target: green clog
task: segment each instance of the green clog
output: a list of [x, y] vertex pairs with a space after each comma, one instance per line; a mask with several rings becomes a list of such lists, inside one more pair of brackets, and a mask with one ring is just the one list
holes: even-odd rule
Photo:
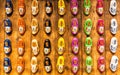
[[84, 13], [85, 15], [89, 15], [90, 13], [91, 4], [91, 0], [84, 0], [84, 6], [83, 4], [84, 8]]
[[92, 39], [89, 37], [87, 37], [85, 41], [85, 50], [86, 54], [90, 54], [91, 52], [92, 43]]
[[87, 19], [84, 24], [84, 31], [86, 35], [90, 35], [92, 27], [92, 20], [91, 19]]
[[91, 56], [87, 56], [86, 59], [86, 71], [87, 73], [91, 73], [92, 69], [93, 61]]

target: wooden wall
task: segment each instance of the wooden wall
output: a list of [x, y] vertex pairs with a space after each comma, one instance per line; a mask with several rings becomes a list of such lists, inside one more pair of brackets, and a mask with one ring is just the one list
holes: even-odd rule
[[[45, 0], [38, 0], [39, 2], [39, 14], [36, 16], [35, 17], [39, 22], [39, 31], [37, 35], [35, 36], [34, 37], [31, 33], [31, 29], [30, 27], [32, 18], [34, 18], [31, 13], [31, 4], [32, 0], [25, 0], [26, 8], [26, 12], [24, 16], [23, 17], [26, 23], [26, 31], [24, 35], [22, 36], [18, 33], [18, 29], [17, 22], [19, 17], [18, 8], [17, 4], [18, 4], [17, 0], [12, 0], [14, 9], [14, 11], [11, 17], [6, 16], [4, 7], [5, 5], [5, 0], [0, 0], [0, 75], [6, 75], [4, 72], [3, 67], [3, 62], [5, 55], [3, 49], [3, 43], [5, 39], [5, 38], [9, 38], [12, 42], [12, 52], [9, 57], [10, 57], [12, 65], [12, 70], [10, 74], [7, 75], [19, 75], [18, 74], [16, 70], [16, 63], [18, 55], [17, 52], [17, 48], [16, 44], [19, 37], [23, 38], [25, 42], [25, 53], [23, 57], [25, 60], [25, 69], [23, 73], [20, 75], [73, 75], [71, 71], [71, 59], [74, 55], [71, 51], [71, 42], [73, 37], [75, 37], [79, 38], [79, 54], [76, 56], [78, 57], [80, 61], [79, 68], [77, 75], [120, 75], [120, 61], [119, 63], [117, 71], [114, 73], [109, 69], [110, 60], [113, 54], [110, 52], [109, 47], [110, 41], [113, 36], [110, 32], [110, 21], [112, 18], [116, 18], [118, 22], [118, 26], [119, 26], [120, 22], [120, 18], [119, 20], [120, 14], [120, 1], [118, 0], [117, 0], [118, 6], [117, 11], [117, 15], [115, 16], [111, 16], [109, 12], [109, 6], [110, 0], [104, 0], [104, 13], [101, 17], [97, 15], [96, 10], [96, 6], [97, 0], [91, 0], [92, 4], [92, 6], [91, 11], [89, 16], [85, 16], [83, 13], [83, 0], [78, 0], [79, 2], [79, 13], [77, 16], [73, 16], [70, 11], [70, 0], [65, 0], [66, 8], [66, 13], [63, 17], [65, 21], [66, 25], [65, 31], [66, 29], [66, 31], [63, 37], [65, 40], [65, 45], [66, 43], [65, 50], [65, 51], [63, 55], [65, 58], [65, 70], [63, 74], [59, 74], [56, 67], [57, 60], [58, 56], [57, 49], [57, 41], [60, 36], [58, 33], [57, 26], [58, 19], [60, 18], [60, 17], [57, 12], [57, 1], [59, 0], [53, 0], [53, 12], [51, 16], [50, 17], [46, 15], [45, 10]], [[93, 68], [92, 73], [88, 74], [86, 73], [85, 68], [85, 64], [86, 54], [84, 51], [84, 44], [86, 36], [83, 30], [84, 22], [87, 18], [88, 18], [92, 19], [93, 25], [92, 31], [90, 36], [93, 40], [92, 52], [90, 55], [92, 56], [93, 60]], [[98, 34], [96, 30], [96, 26], [98, 18], [99, 19], [103, 19], [105, 23], [105, 34], [102, 36], [105, 38], [106, 42], [105, 52], [101, 55], [104, 56], [106, 59], [106, 70], [104, 73], [100, 73], [97, 69], [97, 60], [100, 55], [97, 50], [97, 40], [98, 40], [100, 36]], [[35, 38], [39, 41], [40, 52], [38, 56], [37, 56], [39, 67], [39, 69], [37, 73], [36, 74], [32, 74], [30, 67], [30, 62], [31, 58], [33, 55], [31, 51], [31, 40]], [[49, 56], [52, 62], [52, 68], [53, 68], [51, 73], [46, 73], [44, 69], [44, 65], [43, 61], [45, 57], [43, 51], [45, 38], [46, 40], [47, 38], [50, 39], [52, 47], [52, 50]], [[71, 20], [73, 17], [77, 17], [79, 21], [79, 33], [75, 36], [72, 35], [70, 26]], [[10, 19], [12, 22], [12, 26], [13, 30], [12, 34], [8, 36], [4, 31], [4, 27], [3, 20], [6, 18], [10, 18]], [[44, 22], [47, 18], [51, 19], [52, 25], [52, 32], [48, 37], [44, 31]], [[119, 58], [120, 60], [120, 43], [118, 43], [118, 45], [117, 52], [113, 55], [117, 55]], [[120, 42], [120, 38], [119, 40], [120, 34], [120, 27], [118, 27], [118, 30], [117, 34], [115, 35], [118, 39], [118, 42]]]

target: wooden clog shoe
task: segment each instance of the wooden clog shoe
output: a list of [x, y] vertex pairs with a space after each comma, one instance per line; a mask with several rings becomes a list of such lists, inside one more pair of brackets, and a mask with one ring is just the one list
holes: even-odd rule
[[18, 52], [18, 55], [23, 55], [25, 51], [25, 41], [24, 43], [23, 39], [19, 38], [18, 41], [18, 45], [17, 43], [18, 47], [17, 45]]
[[64, 65], [65, 61], [64, 63], [64, 57], [63, 56], [59, 56], [57, 60], [57, 68], [59, 73], [63, 73], [64, 71]]
[[97, 31], [99, 35], [100, 33], [100, 35], [104, 34], [104, 29], [105, 25], [104, 27], [104, 21], [101, 19], [99, 19], [97, 25]]
[[34, 16], [38, 14], [39, 10], [39, 5], [38, 0], [33, 0], [32, 3], [32, 15], [34, 15]]
[[78, 43], [78, 38], [73, 38], [72, 41], [71, 48], [72, 46], [72, 51], [74, 54], [78, 54], [79, 50]]
[[10, 73], [12, 69], [11, 60], [7, 57], [5, 57], [4, 60], [3, 64], [4, 62], [3, 66], [4, 64], [4, 72], [6, 73]]
[[32, 40], [32, 46], [31, 44], [32, 48], [32, 52], [35, 56], [39, 54], [39, 48], [38, 41], [35, 39]]
[[31, 62], [31, 69], [32, 73], [36, 73], [38, 70], [38, 62], [36, 57], [34, 57], [36, 56], [32, 57]]
[[84, 31], [86, 35], [90, 35], [92, 28], [92, 20], [91, 19], [87, 19], [84, 24]]
[[58, 3], [58, 14], [62, 16], [65, 14], [66, 10], [65, 4], [64, 0], [59, 0]]
[[25, 67], [25, 59], [24, 61], [23, 57], [18, 57], [17, 62], [17, 72], [20, 74], [24, 71]]
[[113, 16], [117, 14], [117, 1], [115, 0], [111, 0], [110, 3], [109, 11], [112, 16], [113, 14]]
[[12, 24], [11, 20], [7, 18], [7, 19], [4, 20], [4, 27], [6, 34], [11, 34], [12, 32]]
[[52, 69], [52, 66], [51, 61], [49, 57], [45, 57], [44, 63], [45, 71], [48, 73], [50, 73]]
[[23, 16], [24, 15], [26, 11], [25, 2], [24, 0], [18, 0], [18, 9], [20, 16]]
[[118, 24], [116, 19], [111, 19], [110, 30], [110, 32], [114, 35], [117, 33], [118, 29]]
[[92, 39], [89, 37], [87, 37], [85, 41], [85, 50], [86, 54], [90, 54], [92, 49]]
[[7, 55], [9, 55], [11, 52], [12, 51], [11, 42], [9, 39], [5, 39], [4, 44], [4, 53]]
[[77, 15], [78, 11], [78, 0], [71, 0], [70, 3], [70, 8], [73, 15]]
[[100, 54], [102, 54], [105, 50], [105, 41], [103, 37], [100, 37], [97, 43], [97, 49]]
[[86, 59], [86, 71], [87, 73], [91, 73], [92, 71], [93, 61], [91, 56], [87, 56]]
[[102, 16], [100, 15], [102, 15], [104, 11], [103, 4], [104, 4], [103, 0], [97, 0], [97, 6], [96, 7], [98, 15]]
[[60, 31], [58, 31], [60, 35], [63, 35], [65, 32], [65, 22], [63, 18], [60, 18], [58, 21], [58, 30]]
[[85, 15], [89, 15], [90, 13], [91, 4], [91, 0], [84, 0], [84, 13]]
[[5, 6], [6, 12], [7, 15], [11, 15], [13, 11], [13, 7], [12, 0], [6, 0]]
[[32, 34], [35, 35], [38, 33], [39, 29], [39, 25], [37, 19], [33, 18], [35, 19], [32, 19], [31, 27], [32, 31]]
[[118, 45], [118, 41], [116, 37], [112, 37], [110, 44], [110, 50], [112, 53], [116, 53]]
[[49, 39], [46, 39], [44, 43], [44, 54], [47, 55], [51, 52], [51, 44]]
[[110, 62], [110, 68], [112, 72], [115, 72], [116, 71], [118, 67], [118, 62], [119, 64], [118, 60], [119, 61], [118, 57], [115, 55], [113, 55]]
[[23, 35], [25, 33], [26, 29], [26, 27], [25, 22], [23, 18], [19, 18], [18, 21], [18, 29], [20, 34]]
[[79, 62], [78, 57], [73, 57], [72, 60], [72, 71], [75, 75], [78, 71], [79, 67]]
[[78, 19], [77, 18], [73, 18], [71, 22], [71, 26], [72, 34], [75, 35], [78, 33]]
[[45, 30], [46, 34], [50, 34], [52, 31], [51, 23], [50, 19], [46, 19], [44, 26], [45, 24]]
[[101, 55], [98, 59], [98, 69], [102, 74], [105, 70], [105, 58], [102, 56]]
[[64, 53], [65, 43], [63, 36], [62, 38], [61, 36], [58, 40], [58, 54], [61, 55]]
[[46, 0], [45, 8], [46, 12], [47, 16], [48, 15], [52, 14], [53, 10], [52, 0]]

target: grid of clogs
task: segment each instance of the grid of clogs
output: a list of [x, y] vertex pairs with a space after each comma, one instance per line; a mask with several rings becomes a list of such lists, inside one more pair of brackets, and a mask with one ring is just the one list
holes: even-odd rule
[[13, 75], [21, 74], [24, 75], [28, 74], [43, 75], [51, 74], [52, 75], [60, 75], [58, 74], [69, 75], [73, 74], [78, 75], [100, 75], [98, 74], [109, 75], [114, 74], [119, 75], [120, 71], [119, 72], [120, 67], [119, 62], [120, 55], [119, 54], [119, 30], [119, 19], [120, 15], [119, 10], [120, 12], [119, 6], [120, 0], [0, 0], [0, 13], [1, 11], [0, 18], [0, 50], [1, 48], [0, 57], [0, 75], [8, 74]]

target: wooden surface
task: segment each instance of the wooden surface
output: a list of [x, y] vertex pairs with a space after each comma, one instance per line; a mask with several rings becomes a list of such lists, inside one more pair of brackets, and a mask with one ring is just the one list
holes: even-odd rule
[[[22, 36], [18, 33], [18, 29], [17, 22], [19, 17], [18, 8], [17, 4], [18, 4], [17, 0], [12, 0], [14, 9], [13, 15], [9, 17], [12, 22], [12, 27], [13, 31], [11, 35], [8, 36], [4, 31], [4, 27], [3, 20], [8, 17], [7, 16], [6, 16], [4, 7], [5, 5], [5, 0], [0, 0], [0, 75], [6, 75], [4, 72], [3, 67], [3, 62], [5, 55], [3, 49], [3, 43], [5, 39], [5, 38], [9, 38], [12, 42], [12, 53], [8, 56], [11, 60], [12, 66], [12, 70], [10, 74], [7, 75], [19, 75], [18, 74], [16, 70], [16, 63], [18, 55], [17, 52], [17, 48], [16, 44], [19, 37], [23, 38], [25, 42], [25, 53], [23, 57], [25, 60], [25, 69], [23, 73], [20, 75], [73, 75], [73, 73], [71, 71], [71, 60], [73, 56], [75, 56], [71, 51], [71, 42], [73, 37], [75, 37], [79, 38], [79, 53], [80, 54], [76, 55], [79, 59], [79, 70], [77, 74], [75, 75], [120, 75], [120, 65], [118, 65], [118, 68], [116, 72], [115, 73], [111, 72], [110, 67], [109, 69], [110, 60], [113, 54], [110, 52], [109, 47], [110, 41], [113, 36], [110, 32], [110, 22], [112, 18], [116, 18], [118, 22], [118, 26], [119, 26], [120, 22], [120, 8], [117, 8], [117, 15], [115, 16], [111, 16], [108, 9], [109, 9], [109, 6], [110, 0], [104, 0], [104, 13], [100, 18], [96, 12], [96, 5], [97, 1], [95, 0], [91, 0], [92, 7], [89, 16], [85, 16], [83, 13], [83, 0], [79, 0], [79, 12], [77, 16], [73, 16], [70, 11], [70, 0], [65, 0], [66, 8], [66, 13], [63, 17], [65, 21], [66, 24], [65, 33], [63, 36], [64, 37], [66, 46], [65, 47], [65, 51], [63, 55], [65, 58], [65, 70], [63, 74], [59, 74], [56, 67], [57, 60], [58, 56], [57, 49], [57, 40], [59, 39], [60, 35], [58, 34], [57, 25], [58, 20], [60, 17], [57, 12], [57, 1], [59, 0], [53, 0], [52, 5], [53, 3], [53, 12], [51, 16], [50, 17], [46, 15], [45, 10], [45, 0], [38, 0], [39, 4], [39, 14], [36, 16], [32, 16], [31, 11], [31, 4], [32, 0], [25, 0], [26, 8], [27, 9], [25, 14], [23, 17], [26, 23], [26, 31], [24, 35]], [[87, 55], [86, 54], [84, 50], [84, 44], [86, 36], [83, 30], [84, 22], [84, 21], [89, 18], [92, 19], [93, 25], [92, 31], [90, 36], [93, 40], [92, 52], [90, 55], [93, 59], [93, 68], [92, 73], [88, 74], [86, 73], [85, 68], [85, 60]], [[97, 61], [100, 55], [97, 50], [97, 42], [100, 36], [97, 32], [96, 30], [96, 26], [98, 18], [99, 19], [103, 19], [105, 24], [105, 32], [103, 36], [105, 38], [106, 42], [105, 52], [101, 55], [104, 56], [106, 59], [106, 70], [104, 73], [100, 73], [97, 68]], [[32, 74], [30, 67], [30, 61], [33, 55], [31, 51], [31, 42], [34, 38], [38, 40], [39, 42], [40, 52], [38, 56], [37, 56], [39, 68], [38, 72], [36, 74]], [[44, 67], [44, 63], [43, 63], [45, 56], [43, 52], [44, 47], [44, 43], [45, 39], [50, 39], [52, 47], [52, 49], [50, 55], [47, 56], [50, 57], [50, 58], [52, 62], [52, 72], [50, 73], [46, 73]], [[71, 30], [70, 24], [73, 17], [77, 17], [79, 21], [79, 33], [75, 36], [72, 35]], [[37, 19], [39, 22], [39, 31], [37, 35], [33, 36], [31, 33], [31, 29], [30, 27], [32, 18], [37, 18]], [[46, 34], [44, 31], [44, 21], [48, 18], [51, 20], [52, 24], [52, 32], [50, 35], [46, 35]], [[117, 55], [119, 58], [120, 60], [120, 43], [119, 45], [120, 39], [119, 40], [120, 34], [120, 27], [118, 27], [118, 30], [117, 34], [115, 35], [118, 39], [118, 45], [117, 52], [113, 55]], [[120, 7], [120, 1], [118, 0], [117, 1], [118, 3], [118, 7]]]

